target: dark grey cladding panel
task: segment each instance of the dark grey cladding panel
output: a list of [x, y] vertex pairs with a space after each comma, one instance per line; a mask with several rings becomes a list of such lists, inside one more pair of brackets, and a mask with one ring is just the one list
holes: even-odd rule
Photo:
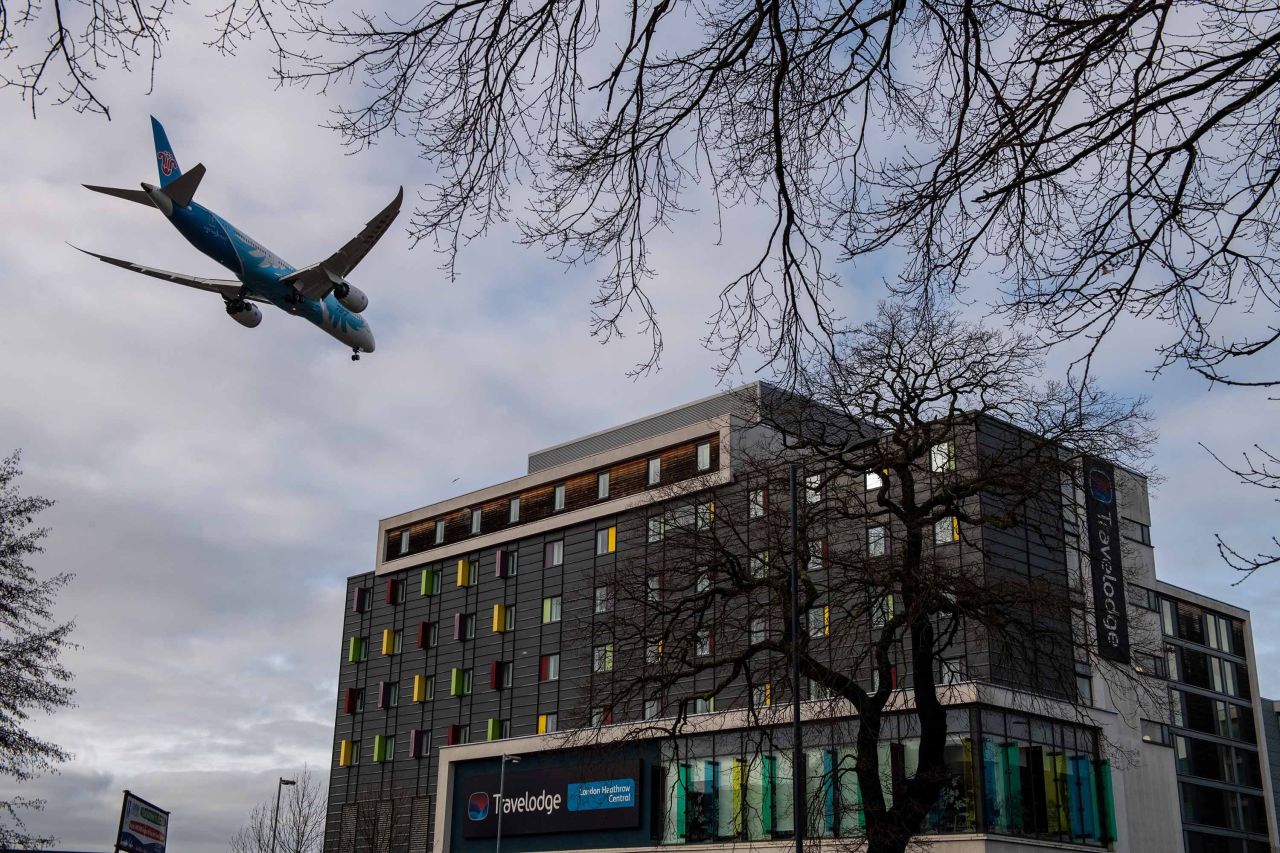
[[699, 401], [530, 454], [528, 458], [528, 473], [532, 474], [552, 467], [715, 418], [734, 413], [746, 415], [753, 413], [764, 383], [756, 382]]

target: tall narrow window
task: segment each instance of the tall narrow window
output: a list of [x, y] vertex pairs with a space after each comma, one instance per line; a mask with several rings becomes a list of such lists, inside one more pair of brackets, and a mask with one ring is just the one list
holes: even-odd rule
[[445, 526], [444, 519], [440, 519], [435, 522], [434, 535], [434, 543], [438, 545], [443, 544], [445, 535]]
[[754, 618], [749, 623], [749, 641], [752, 645], [764, 642], [766, 635], [766, 627], [767, 623], [764, 618]]
[[405, 587], [403, 579], [393, 578], [387, 579], [386, 594], [386, 603], [389, 605], [398, 605], [404, 603], [405, 597]]
[[559, 673], [560, 657], [558, 653], [541, 656], [539, 660], [539, 682], [557, 681], [559, 677]]
[[424, 569], [421, 574], [421, 596], [439, 595], [441, 589], [441, 572], [437, 570], [432, 570]]
[[470, 531], [473, 536], [481, 532], [482, 510], [478, 508], [471, 510], [471, 518]]
[[429, 752], [430, 734], [429, 730], [421, 729], [411, 729], [409, 737], [409, 753], [408, 757], [417, 759], [427, 757]]
[[415, 674], [413, 682], [413, 702], [418, 703], [428, 701], [434, 698], [434, 677], [423, 674]]
[[709, 629], [703, 629], [696, 632], [695, 643], [695, 652], [698, 657], [705, 657], [711, 655], [713, 646], [711, 633]]
[[872, 491], [881, 489], [884, 483], [882, 475], [874, 471], [867, 471], [865, 475], [865, 490]]
[[823, 558], [825, 554], [827, 546], [827, 541], [824, 537], [819, 539], [811, 540], [809, 544], [808, 565], [808, 571], [812, 573], [821, 570], [824, 564]]
[[960, 540], [958, 518], [955, 516], [949, 516], [938, 520], [934, 525], [934, 540], [936, 544], [944, 544], [956, 542]]
[[872, 606], [872, 628], [883, 628], [888, 621], [894, 614], [894, 597], [891, 593], [883, 597]]
[[597, 728], [606, 725], [610, 725], [613, 723], [611, 710], [603, 707], [593, 707], [590, 712], [590, 727]]
[[943, 473], [955, 470], [955, 458], [954, 443], [949, 441], [933, 446], [930, 450], [930, 469], [935, 473]]
[[939, 683], [943, 685], [955, 685], [965, 680], [965, 660], [961, 657], [954, 658], [944, 658], [940, 660], [940, 676]]
[[565, 484], [558, 484], [554, 487], [553, 500], [553, 511], [558, 512], [564, 510], [565, 506]]
[[766, 707], [772, 705], [771, 683], [753, 685], [753, 706], [757, 708]]
[[379, 763], [393, 760], [395, 748], [395, 734], [388, 734], [386, 735], [375, 735], [374, 742], [374, 761]]
[[597, 473], [597, 500], [603, 500], [609, 498], [610, 486], [610, 473], [607, 471]]
[[888, 531], [886, 527], [877, 525], [867, 528], [867, 552], [869, 556], [874, 557], [884, 556], [889, 552], [888, 543]]
[[769, 556], [768, 551], [760, 551], [752, 555], [749, 559], [749, 567], [751, 576], [758, 579], [766, 577], [768, 572]]
[[648, 460], [647, 469], [647, 484], [651, 486], [659, 484], [661, 480], [661, 457], [655, 457]]
[[817, 638], [828, 636], [830, 632], [830, 611], [828, 606], [821, 606], [810, 608], [807, 614], [808, 633], [811, 638]]
[[410, 531], [407, 529], [400, 533], [399, 542], [399, 552], [401, 555], [408, 553], [410, 545]]
[[711, 466], [711, 447], [710, 442], [704, 442], [697, 445], [696, 452], [696, 458], [697, 470], [701, 472], [710, 470]]
[[476, 580], [476, 567], [475, 562], [466, 558], [460, 558], [457, 563], [457, 570], [456, 585], [459, 587], [468, 587], [475, 584]]
[[370, 592], [369, 588], [363, 587], [353, 589], [352, 604], [352, 611], [356, 613], [364, 613], [369, 609]]
[[663, 540], [665, 525], [663, 516], [658, 515], [648, 517], [647, 524], [647, 541], [653, 543]]
[[520, 497], [512, 497], [509, 502], [509, 516], [508, 520], [509, 524], [514, 524], [520, 522], [521, 504]]
[[558, 714], [553, 712], [538, 715], [537, 730], [537, 734], [547, 734], [556, 732], [558, 729]]
[[611, 588], [607, 585], [595, 587], [594, 594], [594, 613], [601, 614], [607, 613], [613, 610], [614, 602]]
[[598, 530], [596, 537], [596, 555], [603, 555], [614, 553], [616, 549], [616, 527], [612, 526], [605, 529]]
[[358, 764], [360, 756], [359, 741], [345, 739], [340, 742], [339, 749], [339, 767], [346, 767]]
[[550, 567], [563, 565], [564, 545], [563, 540], [557, 540], [555, 541], [546, 543], [544, 550], [544, 567]]
[[385, 629], [383, 633], [382, 644], [382, 655], [387, 656], [398, 654], [402, 651], [402, 636], [400, 630], [390, 629]]
[[821, 473], [807, 475], [805, 479], [806, 500], [810, 503], [814, 503], [819, 502], [822, 498], [823, 478]]
[[543, 624], [557, 623], [561, 621], [561, 596], [551, 596], [543, 598], [542, 606], [543, 616]]
[[450, 690], [451, 696], [458, 697], [469, 695], [472, 693], [472, 669], [453, 668], [451, 672]]
[[655, 664], [661, 661], [663, 653], [663, 640], [651, 640], [646, 642], [646, 663]]
[[613, 643], [607, 643], [593, 648], [593, 671], [597, 673], [611, 672], [613, 668]]
[[647, 576], [646, 580], [647, 590], [647, 597], [650, 602], [660, 602], [662, 599], [662, 579], [660, 575], [652, 574]]
[[659, 702], [655, 699], [649, 699], [644, 702], [643, 711], [643, 716], [644, 720], [651, 720], [656, 719], [659, 715]]
[[359, 662], [367, 660], [368, 650], [368, 638], [352, 636], [349, 641], [349, 645], [348, 658], [349, 662]]
[[766, 514], [767, 508], [767, 490], [763, 488], [751, 490], [749, 496], [749, 518], [755, 518], [762, 517]]

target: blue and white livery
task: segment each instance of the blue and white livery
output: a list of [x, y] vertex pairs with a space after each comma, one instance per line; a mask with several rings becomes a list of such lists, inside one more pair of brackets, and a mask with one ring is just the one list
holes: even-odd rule
[[374, 351], [374, 339], [368, 323], [361, 315], [369, 303], [366, 295], [345, 279], [387, 230], [399, 213], [404, 193], [402, 187], [393, 201], [367, 224], [355, 238], [325, 260], [299, 270], [218, 215], [192, 200], [205, 170], [201, 163], [185, 173], [180, 169], [162, 125], [153, 117], [152, 122], [160, 186], [143, 183], [140, 190], [85, 185], [87, 189], [158, 208], [191, 244], [235, 274], [235, 280], [202, 278], [164, 271], [82, 250], [102, 261], [143, 274], [218, 294], [224, 301], [227, 314], [250, 329], [260, 325], [263, 316], [254, 303], [271, 304], [291, 314], [302, 317], [353, 349], [352, 359]]

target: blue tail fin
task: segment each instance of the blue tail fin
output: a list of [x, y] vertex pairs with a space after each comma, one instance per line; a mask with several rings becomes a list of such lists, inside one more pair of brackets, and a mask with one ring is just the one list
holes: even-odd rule
[[182, 173], [162, 125], [154, 117], [151, 117], [158, 169], [159, 173], [160, 187], [165, 187], [181, 176]]

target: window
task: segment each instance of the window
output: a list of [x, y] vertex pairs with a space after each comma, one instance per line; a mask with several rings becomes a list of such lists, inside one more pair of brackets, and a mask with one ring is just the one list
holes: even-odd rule
[[812, 701], [817, 700], [830, 700], [833, 695], [832, 691], [822, 683], [810, 678], [805, 678], [803, 695], [805, 699]]
[[515, 577], [518, 573], [518, 550], [511, 548], [501, 548], [495, 550], [495, 576], [499, 578]]
[[809, 543], [808, 560], [807, 570], [811, 573], [816, 572], [821, 570], [823, 566], [823, 558], [825, 555], [827, 547], [827, 541], [824, 537], [820, 539], [813, 540]]
[[389, 605], [398, 605], [404, 603], [405, 597], [405, 586], [402, 579], [388, 578], [386, 588], [386, 603]]
[[955, 470], [955, 455], [953, 442], [944, 442], [932, 447], [930, 451], [930, 470], [935, 473], [943, 473]]
[[487, 721], [486, 730], [486, 736], [487, 740], [492, 741], [504, 739], [510, 737], [510, 721], [496, 718], [492, 718]]
[[1087, 707], [1093, 706], [1092, 678], [1089, 675], [1076, 675], [1077, 692], [1079, 703]]
[[492, 633], [503, 633], [515, 630], [515, 607], [502, 604], [496, 604], [493, 606], [492, 629]]
[[356, 613], [363, 613], [367, 611], [369, 607], [370, 596], [370, 589], [362, 587], [353, 589], [352, 604], [352, 611]]
[[414, 676], [413, 687], [413, 702], [420, 703], [434, 699], [434, 676], [422, 674], [418, 674]]
[[344, 714], [355, 714], [363, 711], [364, 707], [364, 692], [362, 688], [347, 688], [345, 692], [343, 710]]
[[1128, 602], [1136, 607], [1159, 612], [1159, 597], [1153, 590], [1134, 584], [1127, 584], [1126, 589]]
[[879, 473], [874, 471], [868, 471], [865, 475], [865, 489], [869, 491], [880, 490], [884, 484], [883, 476]]
[[434, 529], [434, 544], [438, 545], [443, 544], [445, 536], [445, 527], [444, 520], [440, 519], [435, 522]]
[[555, 541], [546, 543], [544, 549], [544, 567], [553, 567], [562, 565], [564, 556], [564, 545], [563, 540], [557, 540]]
[[696, 632], [695, 643], [695, 652], [698, 657], [705, 657], [711, 655], [713, 646], [711, 632], [707, 629], [703, 629]]
[[596, 555], [603, 555], [614, 553], [616, 549], [616, 526], [611, 526], [609, 528], [598, 530], [596, 534]]
[[805, 476], [805, 495], [807, 503], [816, 503], [822, 500], [823, 480], [822, 474], [818, 473]]
[[468, 613], [457, 613], [454, 618], [454, 640], [459, 641], [473, 639], [475, 635], [475, 619], [474, 614]]
[[395, 747], [395, 734], [388, 734], [386, 735], [375, 735], [374, 740], [374, 761], [380, 763], [393, 760]]
[[869, 557], [881, 557], [886, 555], [889, 551], [888, 529], [884, 526], [878, 525], [867, 528], [867, 552]]
[[466, 558], [458, 559], [456, 582], [457, 587], [468, 587], [476, 584], [476, 562]]
[[411, 729], [409, 735], [408, 757], [417, 759], [426, 757], [429, 754], [430, 734], [429, 730], [421, 729]]
[[706, 501], [698, 504], [696, 508], [695, 527], [699, 530], [709, 529], [714, 521], [715, 511], [715, 506], [714, 501]]
[[398, 654], [402, 651], [402, 636], [400, 630], [390, 629], [385, 629], [383, 633], [382, 644], [382, 654], [386, 656]]
[[441, 572], [424, 569], [421, 574], [421, 587], [420, 594], [423, 596], [438, 595], [441, 590]]
[[551, 596], [543, 598], [542, 603], [542, 620], [543, 624], [557, 623], [561, 621], [561, 604], [562, 600], [560, 596]]
[[424, 648], [433, 647], [438, 645], [438, 623], [422, 621], [419, 626], [418, 641], [418, 648]]
[[541, 656], [539, 662], [539, 682], [557, 681], [559, 677], [560, 659], [560, 655], [556, 653]]
[[359, 763], [359, 742], [351, 740], [343, 740], [339, 743], [339, 758], [338, 762], [340, 767], [347, 767]]
[[1150, 654], [1134, 651], [1133, 656], [1133, 666], [1137, 672], [1164, 678], [1169, 676], [1165, 659]]
[[647, 594], [648, 600], [655, 603], [662, 601], [662, 580], [660, 575], [650, 575], [646, 577]]
[[889, 620], [894, 615], [894, 598], [892, 594], [888, 594], [883, 597], [873, 606], [871, 615], [873, 628], [883, 628]]
[[514, 524], [520, 522], [521, 506], [521, 501], [519, 497], [514, 497], [509, 500], [509, 507], [508, 524]]
[[607, 613], [613, 610], [614, 604], [611, 588], [607, 585], [595, 587], [594, 594], [594, 613], [599, 614]]
[[696, 458], [697, 470], [700, 472], [710, 470], [711, 466], [711, 447], [710, 442], [704, 442], [697, 445], [696, 450]]
[[558, 484], [554, 487], [553, 498], [553, 513], [565, 510], [565, 484]]
[[607, 643], [593, 648], [593, 672], [600, 673], [611, 672], [613, 668], [613, 643]]
[[1230, 619], [1211, 613], [1205, 612], [1205, 634], [1206, 644], [1211, 648], [1231, 653], [1232, 649], [1232, 628]]
[[662, 540], [664, 536], [664, 518], [660, 515], [656, 515], [648, 517], [647, 526], [647, 541], [651, 543], [657, 542]]
[[661, 457], [655, 457], [648, 460], [647, 469], [647, 484], [651, 486], [659, 484], [661, 477]]
[[765, 641], [767, 621], [763, 618], [755, 618], [750, 621], [749, 626], [749, 642], [756, 645]]
[[949, 516], [939, 519], [934, 525], [934, 538], [935, 544], [947, 544], [959, 541], [959, 531], [958, 518], [955, 516]]
[[715, 709], [715, 703], [714, 696], [710, 697], [696, 697], [693, 701], [693, 709], [692, 713], [699, 714], [712, 713]]
[[1140, 725], [1141, 737], [1144, 742], [1170, 746], [1174, 744], [1167, 725], [1161, 722], [1147, 719], [1140, 719]]
[[465, 744], [470, 742], [470, 733], [469, 726], [463, 725], [453, 724], [448, 727], [446, 741], [446, 745]]
[[658, 718], [660, 711], [660, 706], [658, 700], [654, 699], [649, 699], [644, 702], [643, 709], [643, 720], [652, 720]]
[[471, 514], [470, 531], [472, 535], [480, 534], [481, 530], [482, 513], [481, 509], [476, 508], [471, 510]]
[[[892, 664], [889, 668], [890, 679], [889, 680], [889, 689], [897, 689], [897, 666]], [[878, 668], [872, 672], [872, 683], [871, 692], [878, 692], [880, 688], [880, 674]]]
[[455, 668], [451, 670], [450, 691], [451, 696], [458, 697], [469, 695], [472, 693], [473, 680], [471, 669]]
[[751, 490], [749, 494], [749, 518], [757, 518], [762, 517], [766, 514], [767, 508], [767, 490], [763, 488]]
[[830, 611], [828, 606], [809, 608], [807, 615], [808, 634], [810, 638], [817, 638], [828, 636], [830, 632]]
[[558, 729], [558, 714], [554, 712], [539, 714], [537, 724], [537, 734], [543, 734], [555, 733]]
[[663, 642], [660, 640], [654, 640], [646, 642], [646, 663], [651, 664], [655, 664], [660, 662], [663, 654]]
[[368, 637], [358, 637], [352, 636], [349, 641], [349, 645], [348, 658], [349, 662], [359, 662], [367, 660], [368, 652]]
[[400, 533], [399, 540], [399, 552], [401, 555], [408, 553], [410, 545], [410, 531], [407, 529]]
[[609, 497], [610, 485], [610, 473], [607, 471], [597, 473], [597, 500], [604, 500]]
[[753, 685], [752, 696], [752, 703], [755, 708], [767, 707], [772, 704], [771, 683]]
[[507, 689], [512, 688], [514, 668], [512, 662], [495, 662], [497, 666], [496, 679], [496, 687], [499, 689]]
[[399, 686], [398, 682], [381, 681], [378, 686], [378, 708], [383, 709], [394, 707], [398, 704], [399, 696]]
[[612, 724], [612, 710], [601, 707], [592, 707], [590, 714], [590, 727], [599, 727]]
[[962, 656], [953, 658], [940, 658], [939, 684], [945, 686], [955, 685], [965, 680], [965, 660]]
[[769, 555], [767, 551], [762, 551], [754, 553], [749, 559], [749, 566], [751, 577], [759, 579], [766, 577], [769, 563]]
[[695, 593], [701, 595], [708, 593], [711, 589], [711, 582], [710, 571], [703, 566], [696, 571], [694, 586]]

